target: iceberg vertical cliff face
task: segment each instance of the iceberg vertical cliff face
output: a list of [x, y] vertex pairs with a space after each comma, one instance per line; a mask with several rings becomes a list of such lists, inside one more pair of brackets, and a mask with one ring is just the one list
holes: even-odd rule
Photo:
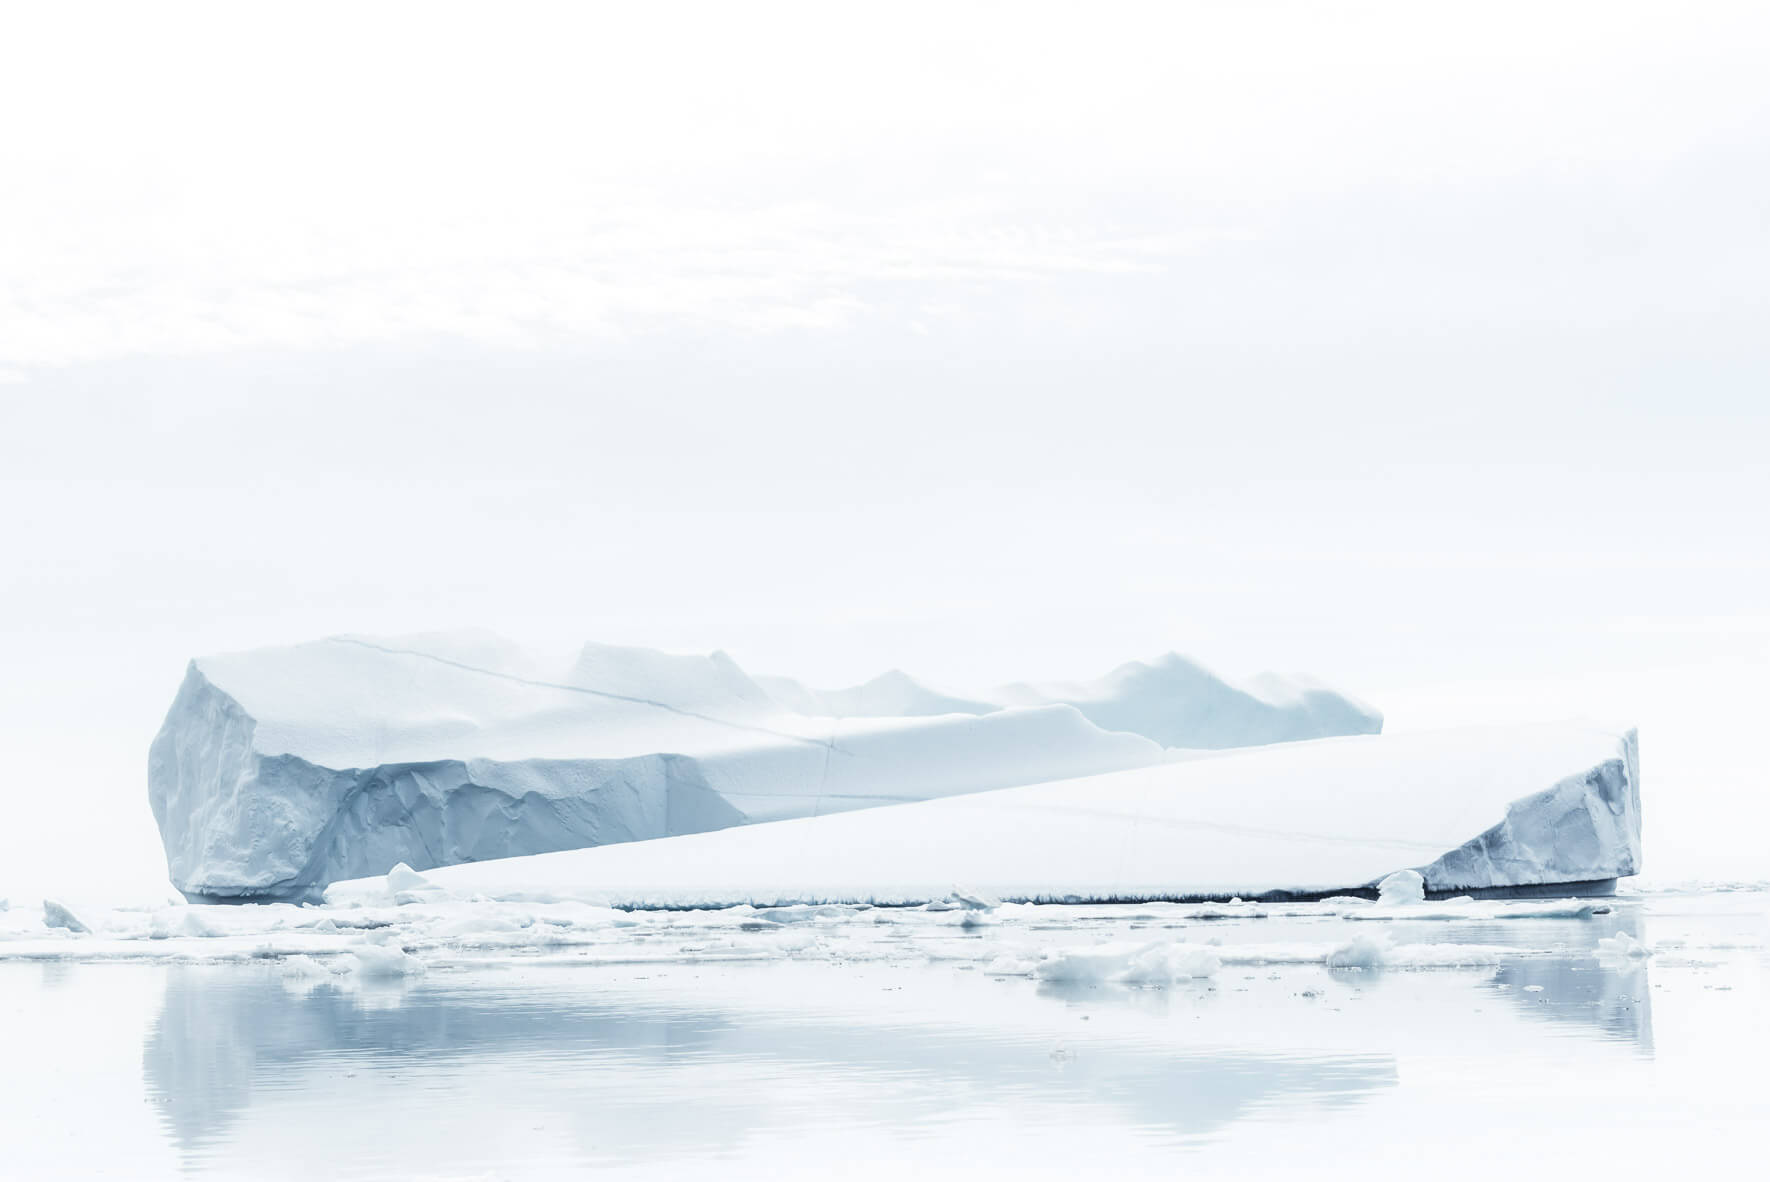
[[1560, 780], [1554, 786], [1510, 803], [1504, 820], [1421, 869], [1429, 890], [1456, 890], [1612, 879], [1637, 874], [1642, 862], [1640, 784], [1637, 734], [1632, 730], [1619, 737], [1617, 755]]
[[477, 758], [393, 761], [361, 767], [331, 767], [293, 752], [263, 749], [257, 720], [194, 662], [149, 753], [150, 802], [165, 845], [171, 877], [180, 890], [197, 899], [302, 896], [338, 877], [382, 872], [400, 861], [425, 867], [701, 831], [742, 822], [743, 815], [710, 787], [693, 759], [659, 752], [626, 758], [506, 760]]

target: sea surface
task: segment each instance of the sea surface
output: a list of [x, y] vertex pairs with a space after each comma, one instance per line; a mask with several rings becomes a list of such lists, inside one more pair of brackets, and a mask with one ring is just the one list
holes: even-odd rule
[[[1569, 918], [1396, 919], [1380, 925], [1388, 943], [1496, 949], [1485, 963], [1461, 967], [1332, 968], [1320, 963], [1223, 964], [1214, 976], [1155, 985], [1039, 979], [964, 954], [967, 941], [1036, 941], [1059, 947], [1157, 939], [1268, 947], [1342, 941], [1356, 925], [1334, 915], [1184, 912], [1160, 906], [1042, 908], [1005, 937], [1002, 925], [918, 935], [908, 915], [864, 917], [881, 955], [801, 957], [758, 922], [733, 932], [775, 951], [755, 959], [602, 955], [578, 965], [559, 953], [445, 960], [404, 977], [298, 972], [279, 956], [223, 961], [34, 955], [0, 961], [0, 1177], [11, 1179], [408, 1179], [985, 1177], [1714, 1178], [1758, 1176], [1770, 1138], [1770, 893], [1740, 890], [1623, 894], [1599, 914]], [[1600, 951], [1622, 931], [1650, 956]]]

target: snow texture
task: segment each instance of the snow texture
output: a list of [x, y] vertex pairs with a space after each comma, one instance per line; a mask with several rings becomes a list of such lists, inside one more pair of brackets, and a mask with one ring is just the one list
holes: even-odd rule
[[1221, 749], [1341, 735], [1380, 733], [1383, 717], [1376, 710], [1305, 677], [1265, 673], [1240, 685], [1229, 683], [1188, 658], [1173, 653], [1152, 662], [1129, 662], [1101, 679], [1086, 683], [1019, 684], [998, 688], [989, 697], [1006, 707], [1068, 703], [1101, 728], [1142, 734], [1168, 747]]
[[844, 694], [819, 696], [773, 678], [766, 689], [723, 653], [700, 657], [590, 644], [569, 659], [541, 660], [490, 633], [442, 633], [390, 639], [350, 636], [193, 661], [149, 755], [149, 796], [167, 854], [171, 879], [192, 900], [305, 898], [336, 879], [382, 874], [399, 862], [419, 869], [727, 829], [752, 822], [809, 816], [1148, 766], [1175, 758], [1163, 748], [1180, 738], [1204, 747], [1320, 734], [1336, 718], [1347, 730], [1371, 730], [1381, 721], [1369, 713], [1333, 711], [1322, 703], [1348, 701], [1318, 689], [1255, 708], [1255, 699], [1176, 658], [1127, 667], [1103, 682], [1079, 688], [1075, 705], [1026, 690], [1028, 701], [1004, 707], [928, 692], [899, 672]]
[[[615, 907], [687, 907], [808, 903], [920, 904], [948, 898], [961, 881], [968, 893], [1007, 900], [1091, 901], [1229, 898], [1233, 896], [1323, 897], [1376, 886], [1399, 870], [1417, 871], [1422, 890], [1440, 893], [1604, 883], [1637, 872], [1641, 863], [1639, 780], [1635, 735], [1577, 723], [1333, 739], [1261, 748], [1071, 780], [932, 800], [885, 809], [441, 869], [427, 877], [458, 897], [577, 901]], [[379, 878], [330, 887], [329, 901], [390, 899], [386, 881]], [[1374, 911], [1405, 916], [1415, 883], [1394, 877]]]
[[1308, 677], [1264, 673], [1239, 685], [1226, 680], [1186, 657], [1170, 653], [1151, 662], [1130, 662], [1089, 683], [1008, 684], [978, 698], [956, 697], [927, 687], [896, 669], [862, 685], [843, 690], [819, 691], [787, 678], [758, 678], [763, 688], [778, 701], [801, 714], [841, 717], [921, 716], [956, 713], [981, 715], [1012, 707], [1071, 705], [1102, 729], [1140, 734], [1171, 748], [1219, 749], [1342, 735], [1379, 733], [1383, 724], [1381, 713]]

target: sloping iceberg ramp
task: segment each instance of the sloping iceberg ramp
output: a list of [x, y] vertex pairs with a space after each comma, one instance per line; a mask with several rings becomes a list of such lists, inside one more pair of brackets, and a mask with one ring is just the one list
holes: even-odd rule
[[[1432, 893], [1600, 892], [1641, 867], [1639, 777], [1636, 734], [1579, 725], [1544, 725], [1324, 740], [1249, 750], [1065, 781], [698, 835], [454, 867], [427, 875], [434, 885], [459, 895], [531, 900], [572, 899], [619, 907], [685, 907], [834, 902], [910, 905], [948, 897], [957, 888], [1010, 901], [1100, 901], [1321, 896], [1372, 887], [1395, 869], [1418, 869]], [[386, 880], [370, 879], [332, 886], [327, 901], [386, 900]]]

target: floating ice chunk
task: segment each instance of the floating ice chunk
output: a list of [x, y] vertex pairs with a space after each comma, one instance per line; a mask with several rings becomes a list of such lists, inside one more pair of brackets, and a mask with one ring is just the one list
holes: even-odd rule
[[44, 921], [45, 927], [64, 929], [77, 934], [90, 934], [91, 928], [63, 904], [46, 898], [43, 902]]
[[327, 963], [305, 954], [296, 954], [284, 958], [282, 964], [282, 972], [285, 978], [296, 980], [323, 980], [337, 976], [348, 970], [349, 966], [337, 963]]
[[1217, 949], [1208, 946], [1188, 944], [1172, 944], [1148, 949], [1133, 959], [1130, 966], [1120, 979], [1127, 983], [1158, 985], [1182, 980], [1214, 977], [1221, 969], [1221, 960]]
[[972, 911], [992, 911], [1001, 905], [1000, 900], [992, 897], [969, 891], [956, 886], [949, 896], [949, 901]]
[[1147, 946], [1123, 943], [1109, 943], [1091, 947], [1054, 949], [1047, 952], [1034, 969], [1034, 975], [1041, 980], [1060, 983], [1093, 984], [1106, 982], [1128, 969], [1133, 958]]
[[1213, 976], [1221, 967], [1217, 949], [1201, 945], [1157, 943], [1110, 943], [1084, 948], [1062, 948], [1050, 950], [1033, 968], [1033, 975], [1042, 980], [1070, 984], [1096, 984], [1116, 981], [1131, 984], [1165, 984], [1184, 979]]
[[1597, 943], [1599, 957], [1622, 959], [1644, 959], [1652, 955], [1651, 949], [1626, 931], [1618, 930], [1613, 937], [1600, 938]]
[[1424, 877], [1417, 871], [1412, 869], [1402, 869], [1394, 872], [1383, 878], [1378, 886], [1379, 902], [1384, 905], [1393, 906], [1419, 903], [1424, 901], [1425, 895]]
[[354, 946], [349, 954], [353, 959], [351, 967], [357, 976], [364, 979], [396, 979], [421, 974], [425, 969], [424, 963], [400, 948], [366, 943]]
[[1362, 934], [1335, 948], [1326, 956], [1325, 963], [1331, 968], [1376, 968], [1384, 965], [1389, 947], [1387, 942], [1376, 937]]

